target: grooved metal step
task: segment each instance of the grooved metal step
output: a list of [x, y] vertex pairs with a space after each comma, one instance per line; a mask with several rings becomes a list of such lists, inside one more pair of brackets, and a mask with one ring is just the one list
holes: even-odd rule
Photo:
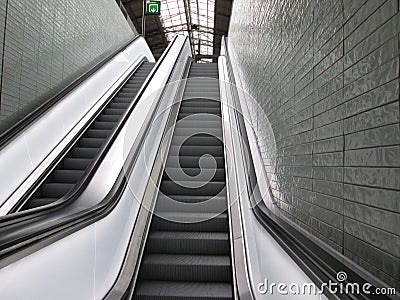
[[228, 217], [226, 213], [224, 213], [217, 215], [214, 213], [202, 213], [196, 212], [192, 213], [182, 212], [157, 212], [153, 217], [152, 226], [152, 230], [184, 231], [198, 231], [221, 232], [228, 232]]
[[91, 129], [90, 129], [86, 132], [85, 136], [89, 138], [101, 138], [103, 140], [110, 134], [110, 130]]
[[160, 253], [183, 254], [193, 254], [216, 255], [223, 255], [229, 252], [229, 235], [224, 232], [187, 232], [165, 231], [153, 231], [149, 234], [147, 245], [149, 253]]
[[[222, 207], [226, 208], [226, 200], [227, 202], [225, 195], [212, 196], [208, 195], [186, 195], [168, 194], [170, 195], [159, 194], [158, 198], [159, 197], [165, 198], [161, 201], [156, 202], [158, 206], [165, 202], [165, 199], [170, 200], [171, 199], [174, 201], [182, 203], [201, 203], [213, 200], [214, 201], [221, 201], [225, 205]], [[218, 210], [218, 212], [224, 211], [222, 210]], [[168, 201], [169, 205], [171, 201]]]
[[[215, 121], [217, 118], [221, 118], [221, 113], [215, 113], [211, 114], [209, 113], [205, 113], [200, 111], [198, 112], [203, 114], [201, 115], [203, 120], [211, 121]], [[189, 117], [193, 116], [193, 113], [180, 112], [178, 115], [178, 120], [185, 118], [190, 119], [188, 120], [192, 119]]]
[[83, 158], [65, 158], [63, 161], [63, 168], [68, 169], [81, 170], [85, 170], [86, 168], [92, 161], [91, 159]]
[[165, 194], [177, 193], [181, 195], [210, 195], [210, 196], [219, 194], [225, 187], [225, 181], [219, 181], [203, 182], [195, 180], [196, 181], [191, 181], [187, 180], [183, 181], [173, 180], [175, 181], [169, 180], [164, 180], [161, 184], [160, 190]]
[[202, 113], [198, 115], [190, 113], [187, 117], [178, 120], [175, 127], [178, 128], [191, 128], [198, 129], [199, 133], [204, 132], [203, 128], [214, 128], [219, 129], [221, 126], [221, 117], [216, 114]]
[[[199, 167], [200, 157], [186, 156], [181, 156], [175, 157], [177, 156], [171, 157], [170, 156], [167, 160], [166, 166], [168, 167], [177, 168], [195, 168]], [[204, 168], [214, 168], [214, 162], [216, 162], [217, 168], [224, 168], [224, 158], [222, 157], [213, 157], [213, 159], [208, 160], [202, 160], [202, 164], [201, 167]]]
[[175, 152], [172, 153], [179, 153], [180, 156], [201, 156], [205, 154], [209, 154], [213, 156], [222, 157], [223, 157], [223, 148], [219, 145], [184, 145], [186, 144], [179, 146], [171, 146], [171, 150]]
[[183, 254], [149, 254], [143, 259], [142, 263], [141, 278], [155, 280], [162, 280], [167, 277], [171, 280], [178, 281], [182, 280], [187, 281], [214, 282], [225, 282], [230, 280], [230, 261], [229, 256], [220, 255], [218, 256], [201, 254], [203, 255]]
[[82, 135], [56, 167], [48, 176], [43, 183], [27, 201], [21, 209], [24, 210], [52, 203], [66, 194], [72, 189], [81, 178], [87, 168], [98, 154], [101, 148], [110, 137], [112, 130], [118, 123], [137, 94], [140, 88], [154, 65], [154, 63], [143, 63], [117, 94], [105, 107], [89, 127]]
[[174, 281], [143, 281], [138, 283], [136, 291], [135, 299], [146, 300], [162, 299], [165, 300], [214, 300], [225, 300], [232, 299], [232, 283], [222, 283], [200, 282]]
[[204, 134], [204, 130], [200, 130], [197, 128], [192, 128], [182, 127], [178, 126], [175, 130], [174, 134], [176, 135], [174, 136], [183, 136], [186, 138], [190, 137], [194, 135], [199, 136], [207, 136], [205, 135], [212, 136], [218, 138], [222, 141], [222, 128], [208, 128]]
[[210, 136], [205, 136], [195, 135], [190, 137], [190, 140], [186, 137], [182, 136], [174, 136], [172, 140], [172, 145], [183, 145], [181, 144], [190, 145], [199, 145], [206, 144], [212, 146], [218, 145], [222, 145], [222, 141], [216, 137]]
[[195, 177], [200, 181], [212, 180], [213, 181], [221, 181], [221, 182], [225, 180], [225, 169], [221, 168], [214, 169], [210, 171], [204, 171], [202, 172], [200, 168], [186, 168], [183, 170], [179, 168], [174, 168], [168, 167], [163, 176], [163, 180], [172, 180], [183, 181]]
[[201, 107], [197, 107], [185, 106], [181, 107], [180, 112], [189, 113], [209, 113], [211, 114], [216, 113], [220, 113], [220, 109], [219, 107], [215, 107], [205, 106], [205, 105]]
[[57, 182], [73, 183], [75, 182], [83, 175], [84, 171], [82, 170], [73, 170], [65, 169], [61, 170], [62, 169], [54, 171], [53, 178], [54, 181]]
[[85, 137], [85, 138], [80, 139], [77, 145], [83, 147], [87, 147], [100, 148], [104, 143], [105, 142], [104, 139], [100, 138]]
[[204, 106], [211, 107], [215, 108], [215, 107], [219, 108], [220, 107], [220, 103], [221, 102], [210, 99], [204, 99], [193, 98], [189, 99], [184, 99], [182, 102], [181, 106], [182, 108], [187, 107], [196, 107], [204, 105]]

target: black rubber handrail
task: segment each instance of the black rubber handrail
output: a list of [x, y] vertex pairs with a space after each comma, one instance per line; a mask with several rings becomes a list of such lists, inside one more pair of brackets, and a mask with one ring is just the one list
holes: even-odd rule
[[[337, 282], [336, 276], [339, 271], [344, 271], [347, 275], [347, 279], [342, 283], [358, 283], [361, 291], [362, 284], [369, 282], [344, 263], [339, 258], [335, 257], [290, 224], [270, 211], [262, 200], [258, 186], [248, 138], [243, 117], [237, 95], [237, 93], [235, 98], [236, 102], [235, 112], [238, 120], [238, 130], [241, 136], [242, 146], [245, 152], [243, 156], [244, 157], [246, 177], [248, 192], [252, 206], [253, 213], [258, 221], [272, 236], [298, 265], [310, 278], [318, 287], [323, 283], [328, 283], [330, 279], [333, 282]], [[339, 294], [337, 295], [330, 293], [326, 287], [323, 293], [330, 299], [390, 299], [385, 295], [368, 295], [361, 293], [356, 295], [352, 294]], [[229, 80], [234, 85], [236, 85], [225, 37], [222, 39], [225, 44]], [[373, 291], [375, 287], [372, 285], [369, 291]]]
[[[149, 129], [151, 122], [146, 122], [147, 126], [141, 130], [142, 134], [132, 147], [124, 165], [119, 174], [110, 191], [104, 199], [92, 207], [85, 210], [63, 215], [63, 209], [53, 210], [46, 214], [39, 215], [35, 220], [38, 221], [35, 228], [30, 227], [33, 220], [28, 220], [24, 222], [22, 227], [16, 233], [11, 226], [0, 228], [0, 267], [3, 267], [27, 255], [44, 247], [61, 238], [95, 222], [109, 214], [118, 202], [127, 184], [127, 180], [133, 168], [138, 152]], [[137, 95], [137, 99], [140, 99], [148, 85], [175, 42], [176, 37], [171, 43], [155, 66]], [[155, 112], [153, 112], [149, 118], [152, 120]], [[128, 114], [123, 117], [126, 122]]]
[[81, 75], [55, 95], [50, 98], [36, 108], [25, 116], [20, 120], [0, 134], [0, 151], [4, 148], [10, 143], [20, 134], [32, 124], [41, 116], [49, 110], [57, 103], [74, 89], [87, 79], [119, 53], [123, 51], [138, 38], [142, 36], [136, 35], [117, 49], [108, 55], [93, 67]]

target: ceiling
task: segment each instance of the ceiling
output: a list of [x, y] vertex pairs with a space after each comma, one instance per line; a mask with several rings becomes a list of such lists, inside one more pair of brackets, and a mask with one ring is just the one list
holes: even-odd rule
[[[196, 61], [201, 62], [216, 62], [220, 52], [221, 42], [221, 36], [227, 35], [228, 31], [232, 4], [233, 0], [161, 0], [161, 16], [149, 15], [145, 16], [145, 37], [156, 59], [160, 57], [168, 45], [169, 41], [177, 34], [182, 34], [188, 36], [192, 47], [192, 51]], [[125, 9], [137, 31], [142, 34], [143, 0], [117, 0], [122, 3]]]

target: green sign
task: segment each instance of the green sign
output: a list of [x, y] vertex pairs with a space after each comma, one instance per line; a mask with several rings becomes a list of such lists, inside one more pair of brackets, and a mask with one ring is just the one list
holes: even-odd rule
[[160, 15], [160, 13], [161, 1], [150, 1], [146, 3], [146, 15]]

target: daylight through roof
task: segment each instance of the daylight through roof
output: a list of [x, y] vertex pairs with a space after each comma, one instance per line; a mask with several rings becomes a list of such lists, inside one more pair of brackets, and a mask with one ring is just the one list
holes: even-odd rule
[[199, 56], [198, 61], [210, 62], [212, 61], [214, 28], [214, 22], [215, 0], [192, 0], [188, 1], [182, 0], [163, 0], [161, 6], [161, 18], [165, 31], [168, 40], [170, 40], [177, 34], [181, 34], [188, 35], [192, 46], [193, 54]]
[[[232, 0], [161, 0], [161, 16], [149, 15], [145, 17], [145, 37], [156, 58], [159, 58], [169, 42], [177, 34], [182, 34], [189, 37], [192, 50], [193, 56], [197, 62], [216, 62], [220, 52], [221, 36], [227, 35], [231, 12]], [[117, 0], [125, 9], [138, 33], [142, 33], [142, 18], [143, 4], [147, 1], [139, 0]]]

